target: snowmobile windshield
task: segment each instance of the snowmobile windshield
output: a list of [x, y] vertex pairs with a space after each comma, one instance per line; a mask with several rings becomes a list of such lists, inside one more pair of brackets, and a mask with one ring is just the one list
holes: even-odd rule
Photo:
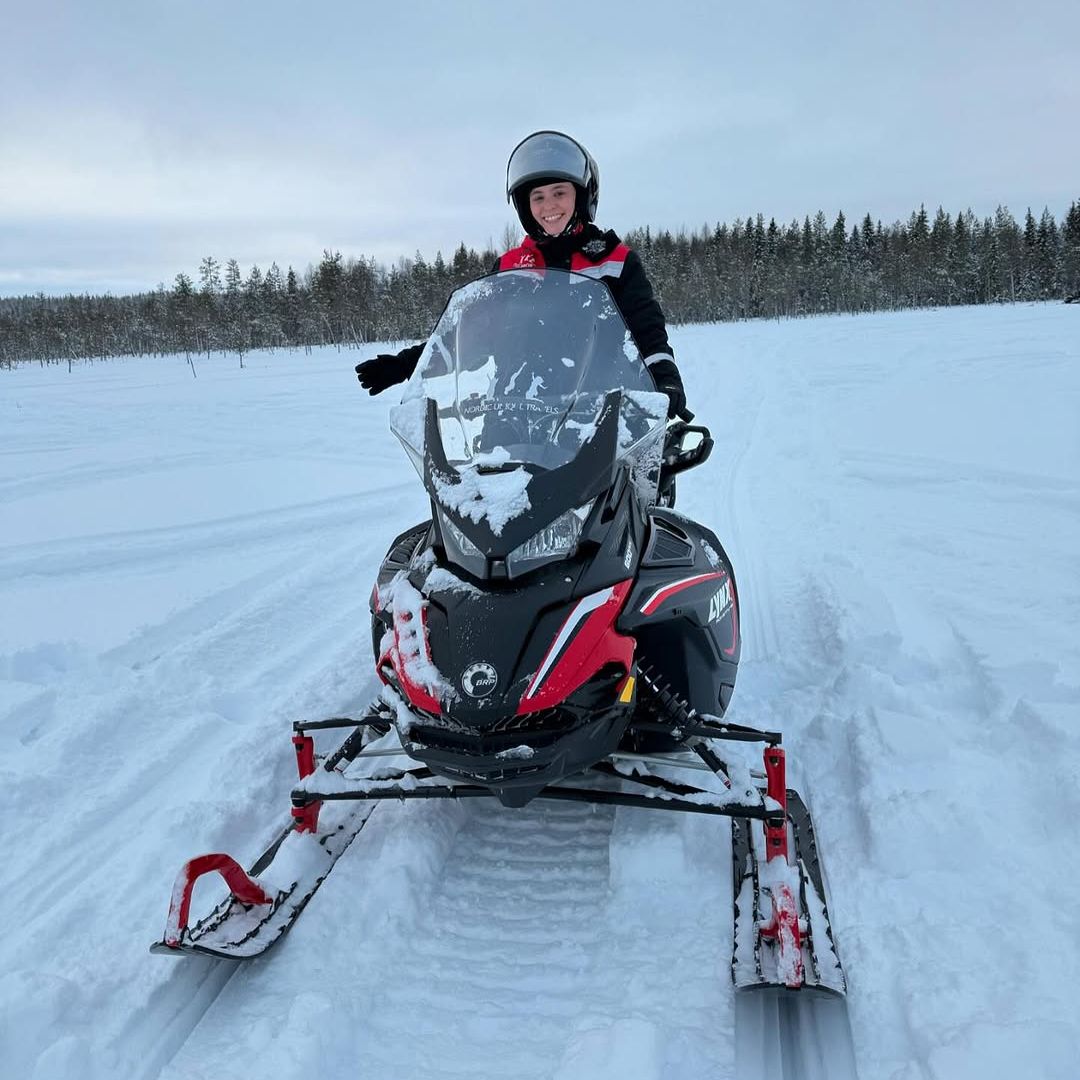
[[654, 440], [667, 421], [667, 398], [658, 392], [608, 288], [601, 281], [563, 270], [508, 270], [473, 281], [453, 293], [421, 356], [400, 405], [392, 411], [391, 425], [422, 473], [427, 401], [436, 403], [439, 433], [447, 463], [495, 468], [526, 464], [549, 471], [574, 459], [593, 436], [608, 394], [620, 391], [617, 457], [627, 456]]

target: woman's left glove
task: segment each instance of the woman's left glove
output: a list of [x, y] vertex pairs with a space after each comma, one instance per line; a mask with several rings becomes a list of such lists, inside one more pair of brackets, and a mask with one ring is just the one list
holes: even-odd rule
[[674, 418], [686, 409], [686, 397], [680, 373], [673, 359], [665, 356], [651, 362], [647, 361], [649, 370], [653, 377], [658, 391], [665, 393], [669, 398], [669, 407], [668, 414], [669, 418]]
[[356, 365], [355, 370], [361, 384], [371, 395], [375, 395], [408, 378], [408, 372], [397, 354], [380, 354], [373, 358]]

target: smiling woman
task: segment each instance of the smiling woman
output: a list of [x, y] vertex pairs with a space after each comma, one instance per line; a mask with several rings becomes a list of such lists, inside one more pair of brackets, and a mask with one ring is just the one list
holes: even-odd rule
[[576, 193], [572, 184], [563, 181], [550, 184], [540, 184], [532, 188], [528, 196], [531, 215], [547, 236], [559, 236], [570, 226], [574, 215], [576, 200]]
[[[533, 133], [516, 145], [508, 160], [506, 193], [527, 233], [520, 245], [504, 253], [495, 263], [495, 271], [559, 269], [599, 279], [607, 285], [653, 378], [657, 389], [669, 396], [671, 417], [684, 413], [687, 401], [667, 336], [665, 319], [639, 256], [612, 231], [602, 231], [593, 223], [599, 199], [599, 169], [593, 157], [578, 141], [561, 132], [546, 130]], [[355, 367], [361, 384], [373, 395], [411, 377], [424, 346], [414, 345], [396, 354], [381, 354]]]

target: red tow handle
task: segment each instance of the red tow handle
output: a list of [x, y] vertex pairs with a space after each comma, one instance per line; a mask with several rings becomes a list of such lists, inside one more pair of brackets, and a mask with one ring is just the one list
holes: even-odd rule
[[254, 905], [271, 903], [273, 899], [231, 856], [221, 853], [200, 855], [188, 861], [181, 869], [174, 884], [163, 944], [177, 949], [187, 928], [192, 893], [195, 883], [199, 877], [215, 871], [221, 874], [232, 894], [241, 903]]

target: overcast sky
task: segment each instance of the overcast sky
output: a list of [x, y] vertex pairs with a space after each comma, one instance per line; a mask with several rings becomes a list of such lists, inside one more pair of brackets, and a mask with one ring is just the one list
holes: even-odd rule
[[567, 130], [593, 151], [603, 175], [598, 221], [607, 228], [698, 226], [761, 212], [783, 221], [817, 211], [895, 220], [922, 203], [985, 214], [1004, 202], [1018, 215], [1048, 206], [1059, 220], [1080, 191], [1080, 8], [1078, 0], [741, 1], [637, 0], [454, 2], [303, 0], [0, 1], [0, 295], [77, 291], [125, 293], [171, 283], [180, 270], [194, 276], [203, 255], [302, 270], [327, 248], [390, 262], [400, 256], [497, 242], [513, 218], [504, 201], [505, 158], [519, 139], [539, 127]]

